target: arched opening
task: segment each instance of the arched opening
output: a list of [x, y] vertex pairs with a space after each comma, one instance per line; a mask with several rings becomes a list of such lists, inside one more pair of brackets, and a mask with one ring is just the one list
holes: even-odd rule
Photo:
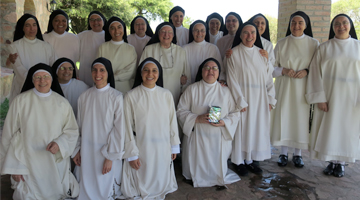
[[24, 13], [28, 13], [33, 15], [36, 16], [36, 12], [35, 5], [33, 0], [25, 0], [24, 5]]

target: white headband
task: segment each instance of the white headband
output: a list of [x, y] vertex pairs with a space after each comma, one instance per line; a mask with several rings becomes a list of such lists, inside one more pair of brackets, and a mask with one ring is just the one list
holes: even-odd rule
[[64, 62], [63, 62], [59, 65], [58, 66], [57, 71], [56, 69], [56, 74], [57, 74], [62, 64], [63, 65], [65, 63], [67, 63], [72, 64], [70, 62], [66, 61]]
[[124, 30], [123, 24], [119, 21], [114, 21], [110, 23], [109, 28], [110, 30], [110, 26], [114, 23], [117, 22], [121, 24], [123, 32]]
[[89, 16], [89, 20], [91, 16], [95, 15], [99, 16], [104, 22], [103, 18], [98, 14], [94, 13], [93, 14]]
[[[48, 71], [42, 69], [38, 69], [40, 70], [35, 71], [33, 75], [33, 79], [35, 75], [35, 74], [39, 72], [45, 72], [49, 74], [52, 80], [51, 72], [50, 74]], [[33, 80], [33, 82], [34, 82], [34, 81]]]
[[220, 22], [221, 23], [219, 19], [217, 18], [211, 18], [209, 21], [209, 25], [212, 20], [216, 20]]
[[156, 64], [156, 63], [155, 63], [152, 61], [148, 61], [144, 63], [141, 69], [141, 72], [145, 66], [146, 65], [150, 63], [151, 63], [155, 64], [157, 66], [158, 69], [158, 66]]
[[35, 18], [31, 17], [29, 17], [29, 18], [25, 20], [25, 22], [31, 19], [34, 19], [36, 22]]
[[164, 27], [168, 27], [173, 28], [169, 25], [166, 25], [162, 26], [160, 30], [162, 30]]
[[106, 68], [104, 64], [100, 62], [97, 62], [93, 64], [92, 67], [93, 67], [97, 64], [101, 64], [102, 65]]

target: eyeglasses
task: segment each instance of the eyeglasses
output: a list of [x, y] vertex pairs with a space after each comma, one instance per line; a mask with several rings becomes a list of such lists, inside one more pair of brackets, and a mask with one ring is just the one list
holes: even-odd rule
[[205, 33], [206, 31], [207, 30], [201, 29], [202, 30], [194, 29], [193, 32], [196, 33]]
[[233, 20], [229, 19], [225, 21], [227, 22], [225, 23], [231, 23], [231, 22], [235, 23], [239, 21], [236, 19], [231, 19]]
[[41, 81], [41, 79], [48, 80], [50, 80], [52, 77], [49, 75], [46, 75], [42, 76], [35, 76], [32, 78], [36, 81]]
[[219, 69], [218, 66], [212, 66], [214, 67], [206, 66], [202, 68], [205, 69], [203, 70], [210, 71], [212, 68], [213, 71], [217, 71]]
[[103, 20], [101, 18], [97, 18], [95, 19], [89, 19], [90, 22], [95, 22], [95, 21], [99, 22]]
[[66, 70], [73, 71], [74, 69], [74, 67], [60, 67], [59, 69], [62, 71]]
[[338, 22], [334, 23], [334, 26], [337, 27], [341, 27], [341, 25], [345, 26], [349, 25], [349, 22], [347, 21], [343, 21], [342, 23]]
[[173, 33], [173, 31], [167, 31], [164, 30], [160, 31], [160, 34], [165, 35], [166, 33], [170, 35], [174, 34]]

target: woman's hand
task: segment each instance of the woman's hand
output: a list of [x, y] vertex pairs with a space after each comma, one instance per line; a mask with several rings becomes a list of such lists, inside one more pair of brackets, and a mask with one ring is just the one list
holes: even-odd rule
[[302, 79], [303, 78], [307, 75], [307, 71], [305, 70], [301, 70], [297, 72], [296, 73], [293, 77], [296, 78]]
[[59, 151], [59, 147], [57, 143], [56, 142], [52, 142], [50, 143], [49, 143], [46, 149], [46, 150], [52, 152], [50, 153], [55, 154]]
[[269, 103], [269, 111], [273, 110], [272, 109], [272, 107]]
[[187, 76], [186, 76], [183, 74], [180, 79], [181, 85], [185, 85], [187, 81]]
[[319, 109], [325, 112], [328, 112], [329, 110], [328, 103], [326, 102], [322, 103], [317, 103]]
[[15, 180], [13, 181], [20, 182], [21, 180], [25, 182], [25, 179], [24, 181], [23, 175], [11, 175], [11, 177]]
[[224, 121], [223, 120], [219, 120], [219, 123], [209, 123], [213, 126], [218, 127], [224, 127], [225, 125]]
[[268, 52], [266, 51], [267, 50], [261, 49], [259, 51], [262, 56], [266, 58], [268, 59], [266, 60], [270, 59], [268, 57]]
[[292, 78], [295, 76], [295, 71], [291, 69], [283, 68], [282, 73], [282, 74]]
[[247, 111], [247, 108], [244, 108], [240, 110], [240, 112], [244, 112]]
[[139, 169], [141, 165], [139, 159], [131, 161], [129, 161], [130, 166], [134, 169], [137, 170]]
[[202, 115], [198, 115], [198, 117], [196, 119], [195, 123], [205, 123], [209, 124], [210, 122], [209, 121], [210, 117], [209, 119], [209, 113], [206, 113]]
[[233, 52], [232, 49], [227, 49], [229, 50], [226, 50], [225, 56], [227, 57], [225, 58], [230, 58]]
[[112, 167], [112, 161], [107, 159], [106, 158], [103, 165], [102, 174], [104, 175], [111, 171]]
[[74, 163], [78, 166], [81, 166], [81, 159], [80, 150], [79, 150], [75, 157], [73, 159]]
[[178, 154], [171, 154], [171, 159], [174, 160], [176, 159], [177, 155]]
[[7, 59], [7, 64], [6, 62], [7, 65], [11, 63], [14, 64], [18, 56], [18, 54], [16, 53], [12, 54], [9, 54], [8, 58]]
[[226, 81], [222, 80], [217, 81], [222, 85], [220, 86], [227, 87], [227, 85]]

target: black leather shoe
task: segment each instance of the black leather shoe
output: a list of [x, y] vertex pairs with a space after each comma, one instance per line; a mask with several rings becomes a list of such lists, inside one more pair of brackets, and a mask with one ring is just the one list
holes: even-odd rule
[[342, 169], [342, 165], [340, 164], [335, 164], [335, 166], [333, 170], [333, 175], [336, 177], [343, 177], [344, 175], [344, 170]]
[[248, 175], [248, 171], [244, 164], [241, 164], [237, 166], [237, 171], [239, 176], [244, 176]]
[[292, 160], [295, 166], [295, 167], [300, 168], [302, 168], [304, 166], [304, 162], [303, 161], [302, 156], [294, 156], [294, 154]]
[[323, 173], [326, 175], [332, 175], [334, 171], [334, 163], [330, 162], [329, 164], [325, 169], [324, 171], [323, 169]]
[[278, 162], [277, 160], [278, 166], [283, 167], [287, 165], [288, 160], [288, 156], [283, 154], [282, 153], [279, 157], [279, 158]]
[[262, 174], [263, 171], [260, 167], [253, 163], [252, 163], [248, 165], [247, 164], [245, 165], [248, 171], [249, 171], [255, 174]]

